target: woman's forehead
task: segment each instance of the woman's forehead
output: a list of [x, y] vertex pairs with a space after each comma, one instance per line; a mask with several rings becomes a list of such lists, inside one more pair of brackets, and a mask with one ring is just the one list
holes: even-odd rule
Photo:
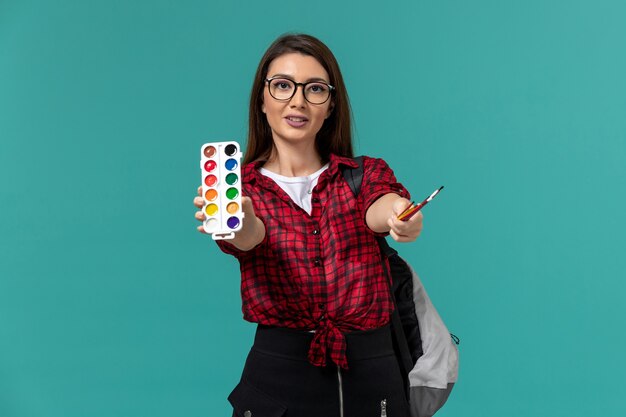
[[294, 78], [296, 77], [306, 79], [323, 79], [328, 80], [328, 74], [324, 68], [318, 60], [312, 56], [299, 53], [287, 53], [275, 58], [270, 64], [268, 68], [268, 77], [272, 77], [276, 75], [286, 75]]

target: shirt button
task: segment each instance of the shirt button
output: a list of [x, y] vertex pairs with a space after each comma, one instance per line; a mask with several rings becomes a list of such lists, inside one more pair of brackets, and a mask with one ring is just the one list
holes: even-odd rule
[[319, 234], [319, 230], [317, 229], [313, 230], [312, 233], [313, 235], [317, 235]]
[[315, 203], [319, 203], [320, 201], [320, 199], [316, 197], [314, 198], [312, 198], [312, 202]]
[[244, 413], [244, 417], [252, 417], [252, 414], [250, 410], [246, 410]]
[[324, 303], [320, 303], [319, 302], [318, 307], [320, 310], [324, 310], [325, 309], [325, 305]]
[[321, 258], [317, 257], [315, 257], [313, 262], [315, 266], [320, 266], [321, 264]]

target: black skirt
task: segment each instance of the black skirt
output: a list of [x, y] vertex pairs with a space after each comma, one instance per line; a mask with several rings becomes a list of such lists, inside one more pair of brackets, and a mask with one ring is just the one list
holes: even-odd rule
[[409, 407], [405, 396], [404, 379], [400, 372], [393, 347], [390, 326], [368, 331], [357, 331], [346, 334], [348, 370], [341, 369], [328, 359], [326, 367], [318, 367], [308, 363], [307, 356], [313, 334], [305, 331], [258, 326], [254, 344], [247, 358], [240, 383], [235, 388], [228, 398], [234, 409], [234, 417], [409, 417]]

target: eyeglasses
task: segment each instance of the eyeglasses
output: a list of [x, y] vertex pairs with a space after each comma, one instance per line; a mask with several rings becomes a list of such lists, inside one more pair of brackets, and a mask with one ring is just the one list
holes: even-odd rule
[[312, 104], [324, 104], [330, 97], [332, 91], [336, 88], [324, 82], [318, 81], [303, 83], [298, 83], [290, 79], [278, 77], [273, 77], [265, 80], [268, 84], [268, 89], [271, 96], [275, 99], [281, 101], [286, 101], [291, 99], [295, 94], [297, 90], [297, 86], [301, 86], [306, 100]]

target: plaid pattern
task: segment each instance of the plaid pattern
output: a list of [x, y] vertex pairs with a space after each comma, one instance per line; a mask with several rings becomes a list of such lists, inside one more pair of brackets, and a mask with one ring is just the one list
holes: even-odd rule
[[309, 352], [309, 361], [318, 366], [325, 366], [328, 355], [337, 365], [347, 369], [345, 332], [378, 328], [388, 323], [393, 308], [375, 234], [365, 224], [365, 211], [376, 199], [387, 193], [395, 193], [409, 199], [408, 191], [397, 182], [393, 172], [383, 160], [364, 157], [364, 176], [360, 195], [355, 198], [341, 173], [340, 165], [357, 166], [353, 159], [331, 155], [329, 168], [322, 173], [312, 195], [312, 212], [310, 216], [293, 201], [274, 181], [257, 172], [262, 162], [251, 163], [243, 167], [243, 194], [252, 198], [255, 214], [265, 223], [266, 235], [265, 240], [251, 251], [242, 252], [226, 241], [216, 241], [223, 251], [233, 255], [239, 260], [242, 274], [241, 290], [244, 320], [272, 326], [316, 331]]

